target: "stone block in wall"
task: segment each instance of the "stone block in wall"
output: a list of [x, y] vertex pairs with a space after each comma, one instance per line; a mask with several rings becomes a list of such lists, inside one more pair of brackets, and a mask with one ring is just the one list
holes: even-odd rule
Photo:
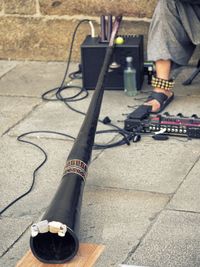
[[2, 11], [3, 7], [3, 0], [0, 0], [0, 13]]
[[118, 14], [122, 14], [125, 16], [144, 18], [143, 17], [151, 18], [153, 11], [158, 0], [120, 0], [122, 1], [114, 0], [80, 0], [69, 1], [63, 0], [39, 0], [41, 12], [44, 14], [53, 15], [72, 15], [81, 14], [91, 16], [99, 16], [103, 14], [107, 14], [111, 13], [114, 15]]
[[36, 0], [4, 0], [5, 12], [7, 14], [18, 14], [31, 15], [36, 13]]
[[[1, 18], [0, 23], [0, 28], [2, 29], [0, 32], [0, 59], [8, 59], [6, 58], [22, 60], [24, 59], [29, 60], [59, 61], [64, 61], [67, 59], [72, 37], [72, 34], [78, 21], [72, 20], [39, 18], [6, 16]], [[119, 33], [122, 34], [143, 34], [141, 33], [147, 34], [149, 24], [146, 22], [123, 21]], [[75, 61], [80, 62], [80, 46], [87, 34], [90, 34], [90, 28], [87, 23], [84, 23], [78, 31], [74, 44], [74, 47], [72, 55], [72, 60]], [[94, 24], [97, 31], [99, 31], [99, 24]]]

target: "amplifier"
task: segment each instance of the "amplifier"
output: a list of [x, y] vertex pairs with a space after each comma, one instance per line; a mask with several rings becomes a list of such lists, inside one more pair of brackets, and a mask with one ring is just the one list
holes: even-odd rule
[[[120, 45], [115, 45], [113, 56], [110, 63], [110, 67], [108, 71], [104, 85], [105, 90], [124, 90], [123, 72], [126, 65], [126, 57], [130, 56], [133, 57], [133, 66], [136, 70], [136, 75], [137, 89], [140, 90], [141, 89], [144, 77], [144, 66], [143, 43], [143, 35], [131, 36], [122, 36], [124, 39], [124, 43]], [[95, 89], [99, 74], [103, 63], [106, 50], [108, 43], [101, 41], [99, 37], [93, 38], [91, 36], [87, 36], [81, 46], [82, 75], [83, 79], [83, 87], [88, 90], [91, 89]]]

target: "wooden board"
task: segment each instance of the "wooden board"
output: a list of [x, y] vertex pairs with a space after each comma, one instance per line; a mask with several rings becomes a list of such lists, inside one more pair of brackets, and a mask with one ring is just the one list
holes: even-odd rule
[[35, 258], [30, 250], [26, 253], [22, 259], [17, 263], [16, 267], [92, 267], [101, 254], [104, 249], [104, 245], [88, 244], [80, 244], [79, 250], [77, 254], [72, 260], [67, 263], [63, 264], [46, 264], [39, 261]]

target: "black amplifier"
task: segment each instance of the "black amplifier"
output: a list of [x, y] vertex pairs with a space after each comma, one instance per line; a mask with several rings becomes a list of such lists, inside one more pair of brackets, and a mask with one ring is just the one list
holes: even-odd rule
[[[104, 85], [105, 90], [124, 90], [123, 73], [124, 69], [126, 65], [126, 57], [130, 56], [133, 57], [133, 66], [136, 70], [136, 74], [137, 88], [139, 90], [141, 89], [144, 77], [144, 66], [143, 43], [143, 36], [141, 35], [134, 36], [133, 34], [129, 36], [122, 36], [124, 39], [124, 43], [120, 45], [116, 45], [114, 51], [113, 56], [110, 63], [110, 66]], [[83, 79], [83, 87], [88, 90], [89, 89], [95, 89], [99, 74], [103, 63], [106, 50], [108, 43], [101, 41], [99, 37], [92, 38], [91, 36], [87, 36], [81, 46], [82, 75]]]

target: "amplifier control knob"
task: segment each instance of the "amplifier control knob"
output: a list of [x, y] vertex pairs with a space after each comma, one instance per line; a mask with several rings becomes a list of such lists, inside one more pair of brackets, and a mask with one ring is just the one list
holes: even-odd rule
[[180, 117], [184, 117], [182, 113], [178, 113], [177, 116]]
[[164, 112], [163, 115], [168, 116], [170, 116], [169, 112]]
[[198, 118], [197, 114], [194, 114], [190, 117], [195, 118], [197, 119]]

